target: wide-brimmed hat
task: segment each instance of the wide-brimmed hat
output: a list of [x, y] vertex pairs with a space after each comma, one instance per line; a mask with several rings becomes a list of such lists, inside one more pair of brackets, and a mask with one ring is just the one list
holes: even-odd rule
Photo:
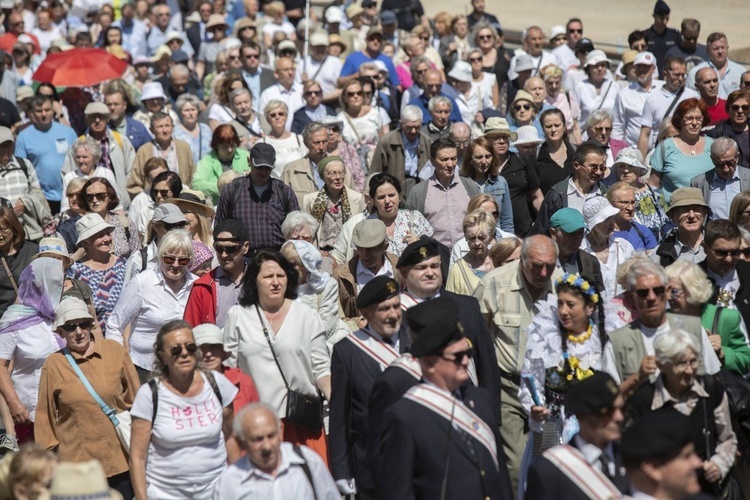
[[636, 58], [639, 53], [637, 50], [628, 50], [623, 53], [621, 57], [621, 61], [623, 65], [623, 67], [629, 64], [633, 64], [634, 63]]
[[342, 49], [342, 51], [346, 51], [348, 47], [346, 43], [344, 43], [340, 35], [338, 34], [329, 34], [328, 41], [329, 39], [329, 46], [334, 45], [339, 45]]
[[610, 59], [609, 60], [603, 50], [595, 49], [588, 53], [586, 58], [585, 67], [596, 65], [602, 62], [612, 63]]
[[517, 74], [523, 71], [532, 70], [536, 67], [532, 59], [527, 53], [522, 53], [516, 56], [516, 62], [514, 70]]
[[19, 102], [25, 99], [34, 97], [34, 93], [33, 89], [29, 86], [19, 86], [16, 91], [16, 101]]
[[506, 119], [502, 117], [489, 117], [485, 123], [484, 130], [485, 135], [490, 134], [504, 134], [509, 136], [511, 141], [515, 141], [518, 137], [518, 134], [510, 129], [510, 127]]
[[473, 81], [471, 65], [467, 62], [463, 61], [457, 61], [452, 68], [448, 74], [448, 77], [463, 83], [470, 83]]
[[614, 163], [613, 168], [616, 168], [617, 164], [621, 163], [640, 170], [640, 173], [635, 174], [640, 177], [644, 175], [648, 172], [648, 167], [645, 166], [642, 161], [642, 154], [637, 148], [627, 147], [620, 150]]
[[359, 5], [355, 3], [351, 3], [345, 10], [346, 17], [350, 20], [364, 12], [364, 9]]
[[93, 321], [95, 319], [90, 313], [87, 304], [79, 298], [74, 296], [65, 298], [60, 302], [55, 311], [55, 319], [53, 323], [53, 329], [55, 330], [70, 321], [86, 319]]
[[512, 110], [516, 103], [520, 101], [527, 101], [531, 104], [533, 108], [537, 107], [533, 97], [531, 94], [524, 90], [518, 90], [512, 102], [508, 108]]
[[517, 139], [510, 144], [514, 147], [520, 145], [539, 145], [543, 143], [545, 139], [539, 138], [538, 131], [535, 126], [531, 125], [525, 125], [527, 126], [518, 127], [516, 131], [517, 135]]
[[234, 33], [238, 33], [242, 30], [248, 28], [252, 28], [257, 30], [257, 26], [255, 21], [247, 17], [243, 17], [235, 22], [233, 27]]
[[207, 31], [215, 27], [219, 26], [223, 26], [225, 29], [229, 27], [223, 15], [219, 14], [211, 14], [207, 23], [206, 24], [205, 28]]
[[709, 205], [705, 201], [702, 193], [700, 189], [691, 187], [681, 187], [672, 192], [671, 195], [669, 207], [667, 213], [671, 212], [675, 208], [690, 206], [700, 206], [709, 208]]
[[[144, 84], [141, 97], [142, 102], [149, 99], [161, 98], [162, 99], [167, 100], [167, 97], [164, 91], [162, 84], [158, 82], [149, 82]], [[171, 57], [171, 51], [170, 54]]]
[[203, 192], [187, 189], [183, 189], [178, 197], [165, 200], [168, 203], [176, 204], [185, 214], [185, 211], [193, 211], [202, 217], [211, 218], [215, 216], [215, 210], [206, 204], [206, 198]]
[[595, 196], [585, 201], [582, 213], [587, 227], [589, 231], [593, 230], [595, 226], [605, 221], [609, 218], [617, 214], [621, 211], [610, 204], [610, 203], [604, 196]]
[[194, 254], [192, 262], [189, 269], [192, 273], [207, 262], [211, 262], [214, 256], [213, 252], [208, 246], [203, 243], [199, 241], [193, 240], [192, 242], [193, 246], [193, 250]]
[[153, 222], [161, 222], [165, 224], [179, 224], [188, 222], [184, 215], [178, 206], [172, 203], [165, 202], [155, 208], [151, 220]]
[[106, 222], [98, 213], [89, 213], [82, 216], [76, 223], [76, 229], [78, 236], [76, 243], [77, 245], [103, 231], [108, 230], [114, 230], [115, 226]]
[[101, 500], [122, 500], [123, 496], [114, 489], [110, 488], [102, 464], [97, 460], [93, 459], [85, 462], [76, 463], [66, 462], [60, 462], [56, 467], [54, 476], [48, 492], [42, 497], [51, 500], [60, 500], [78, 498], [95, 498]]
[[166, 45], [160, 45], [156, 50], [153, 56], [151, 57], [151, 61], [155, 63], [159, 61], [165, 57], [170, 57], [172, 53], [171, 48]]
[[56, 258], [62, 260], [67, 268], [73, 264], [73, 261], [69, 254], [65, 240], [55, 237], [48, 237], [40, 240], [37, 254], [32, 257], [32, 260], [42, 257], [47, 257]]
[[165, 43], [169, 43], [170, 41], [177, 40], [184, 43], [184, 41], [180, 32], [176, 31], [169, 31], [166, 36]]

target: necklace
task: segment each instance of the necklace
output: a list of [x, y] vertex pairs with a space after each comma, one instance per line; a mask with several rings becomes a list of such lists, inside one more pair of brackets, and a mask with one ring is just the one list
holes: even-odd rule
[[592, 324], [589, 322], [586, 332], [578, 335], [568, 334], [567, 338], [569, 342], [577, 343], [582, 344], [590, 338], [593, 332]]

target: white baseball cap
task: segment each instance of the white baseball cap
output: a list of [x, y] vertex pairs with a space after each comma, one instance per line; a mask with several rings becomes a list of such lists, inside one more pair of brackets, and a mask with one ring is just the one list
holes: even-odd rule
[[656, 66], [656, 62], [655, 57], [651, 52], [645, 51], [637, 54], [634, 61], [634, 65], [640, 65], [638, 64], [647, 65], [651, 65]]

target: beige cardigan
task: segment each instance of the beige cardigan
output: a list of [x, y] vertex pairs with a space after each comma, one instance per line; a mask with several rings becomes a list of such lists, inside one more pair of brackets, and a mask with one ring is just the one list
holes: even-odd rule
[[[139, 148], [131, 171], [128, 177], [127, 190], [132, 198], [144, 190], [147, 184], [147, 180], [145, 176], [144, 169], [145, 163], [154, 156], [153, 150], [154, 146], [154, 142], [148, 142]], [[178, 174], [182, 182], [184, 188], [189, 188], [191, 184], [196, 167], [189, 144], [181, 140], [174, 139], [178, 164], [179, 168]]]

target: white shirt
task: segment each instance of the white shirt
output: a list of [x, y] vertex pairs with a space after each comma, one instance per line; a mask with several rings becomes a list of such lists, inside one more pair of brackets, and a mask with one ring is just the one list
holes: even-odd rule
[[665, 86], [661, 87], [648, 95], [645, 102], [641, 119], [641, 126], [651, 128], [651, 131], [648, 148], [650, 150], [654, 148], [658, 134], [660, 124], [666, 116], [666, 111], [672, 106], [669, 116], [671, 116], [679, 103], [687, 99], [693, 98], [700, 99], [700, 95], [694, 90], [687, 88], [686, 87], [673, 107], [672, 103], [675, 99], [676, 94], [668, 90]]
[[384, 257], [384, 265], [380, 268], [376, 274], [374, 274], [359, 261], [357, 263], [356, 269], [357, 293], [358, 295], [367, 283], [375, 277], [384, 275], [392, 278], [394, 275], [392, 267], [388, 259]]
[[129, 353], [135, 365], [148, 370], [153, 369], [154, 351], [153, 347], [159, 329], [169, 321], [183, 318], [186, 303], [194, 281], [193, 275], [186, 271], [185, 280], [181, 289], [175, 294], [167, 284], [160, 268], [154, 267], [139, 274], [125, 286], [119, 300], [107, 321], [106, 330], [108, 338], [123, 344], [123, 332], [127, 325], [131, 323], [131, 333], [129, 341]]
[[[481, 111], [485, 107], [481, 101], [480, 103], [480, 97], [476, 87], [472, 83], [472, 88], [468, 96], [463, 93], [459, 92], [454, 99], [457, 105], [462, 118], [462, 121], [470, 127], [473, 125], [476, 113]], [[492, 103], [490, 98], [489, 106], [486, 107], [492, 107]]]
[[556, 58], [558, 66], [566, 73], [570, 68], [579, 66], [580, 62], [576, 56], [574, 50], [569, 47], [567, 43], [563, 43], [563, 44], [551, 50], [552, 55]]
[[[275, 334], [268, 320], [263, 320], [285, 377], [291, 389], [311, 396], [317, 394], [316, 382], [320, 379], [330, 375], [330, 360], [326, 344], [325, 327], [317, 312], [305, 305], [295, 301], [291, 305], [283, 323]], [[231, 367], [237, 367], [252, 377], [258, 390], [260, 401], [269, 405], [275, 409], [279, 418], [285, 417], [286, 411], [287, 390], [266, 339], [255, 306], [247, 308], [237, 305], [229, 309], [224, 327], [224, 340], [225, 350], [231, 354], [226, 364]]]
[[303, 95], [302, 86], [295, 82], [288, 90], [279, 83], [274, 84], [263, 91], [260, 96], [259, 111], [263, 113], [268, 103], [272, 100], [279, 100], [285, 103], [288, 108], [286, 129], [291, 130], [294, 113], [305, 105]]
[[582, 213], [585, 202], [590, 198], [603, 195], [596, 186], [587, 194], [582, 193], [575, 184], [572, 178], [570, 178], [568, 184], [567, 192], [568, 202], [568, 207], [573, 208]]
[[49, 324], [43, 321], [23, 330], [0, 334], [0, 359], [14, 362], [11, 380], [14, 388], [20, 400], [29, 412], [31, 422], [35, 421], [35, 412], [37, 405], [42, 368], [48, 356], [61, 349]]
[[[541, 55], [537, 56], [532, 56], [528, 54], [531, 58], [535, 68], [532, 69], [531, 76], [536, 76], [541, 69], [550, 64], [557, 64], [557, 58], [548, 51], [547, 50], [543, 50]], [[518, 54], [519, 55], [526, 52], [521, 49], [517, 49], [514, 56], [511, 58], [508, 74], [508, 80], [513, 80], [517, 78], [519, 74], [515, 71]]]
[[[246, 456], [228, 467], [220, 476], [213, 493], [213, 500], [246, 500], [255, 499], [278, 500], [339, 500], [341, 496], [334, 481], [321, 458], [314, 451], [303, 445], [299, 447], [305, 461], [294, 451], [292, 443], [282, 442], [280, 446], [280, 461], [275, 476], [266, 473], [254, 466]], [[315, 487], [315, 492], [301, 466], [306, 461]]]
[[[337, 80], [341, 72], [343, 65], [340, 59], [332, 56], [327, 56], [322, 62], [318, 62], [312, 59], [309, 55], [306, 59], [307, 65], [306, 71], [308, 79], [313, 79], [319, 84], [324, 95], [336, 90], [337, 86]], [[295, 84], [302, 86], [302, 76], [304, 65], [300, 62], [297, 66], [295, 80]], [[297, 110], [290, 110], [290, 114]]]
[[653, 80], [650, 89], [646, 90], [637, 82], [632, 83], [627, 87], [621, 90], [616, 98], [613, 110], [613, 130], [611, 136], [612, 138], [623, 140], [633, 147], [637, 147], [641, 128], [641, 120], [645, 103], [649, 95], [665, 84], [659, 80]]
[[585, 441], [580, 434], [576, 434], [573, 439], [577, 448], [584, 456], [588, 464], [598, 469], [601, 469], [601, 456], [605, 455], [609, 458], [608, 467], [609, 474], [613, 477], [616, 475], [615, 464], [615, 458], [612, 444], [608, 443], [604, 450], [602, 450], [596, 446]]
[[624, 291], [623, 287], [618, 283], [616, 277], [618, 266], [622, 264], [634, 254], [635, 250], [631, 243], [625, 239], [610, 237], [608, 257], [606, 263], [602, 262], [592, 250], [588, 238], [584, 237], [580, 248], [599, 260], [603, 282], [605, 290], [601, 295], [606, 299], [610, 299], [620, 294]]
[[579, 105], [581, 110], [579, 121], [580, 126], [584, 129], [586, 120], [591, 113], [599, 109], [601, 109], [612, 112], [616, 98], [621, 88], [616, 82], [608, 78], [605, 79], [601, 88], [601, 93], [597, 93], [596, 87], [586, 78], [576, 84], [570, 96], [575, 98]]
[[[727, 99], [728, 95], [733, 91], [739, 89], [741, 75], [747, 70], [743, 66], [728, 59], [726, 62], [727, 67], [723, 76], [719, 75], [720, 82], [719, 89], [719, 93], [718, 97], [722, 99]], [[715, 65], [710, 60], [695, 66], [689, 73], [687, 79], [687, 86], [692, 89], [696, 89], [695, 83], [697, 72], [701, 69], [708, 67], [716, 69]]]

